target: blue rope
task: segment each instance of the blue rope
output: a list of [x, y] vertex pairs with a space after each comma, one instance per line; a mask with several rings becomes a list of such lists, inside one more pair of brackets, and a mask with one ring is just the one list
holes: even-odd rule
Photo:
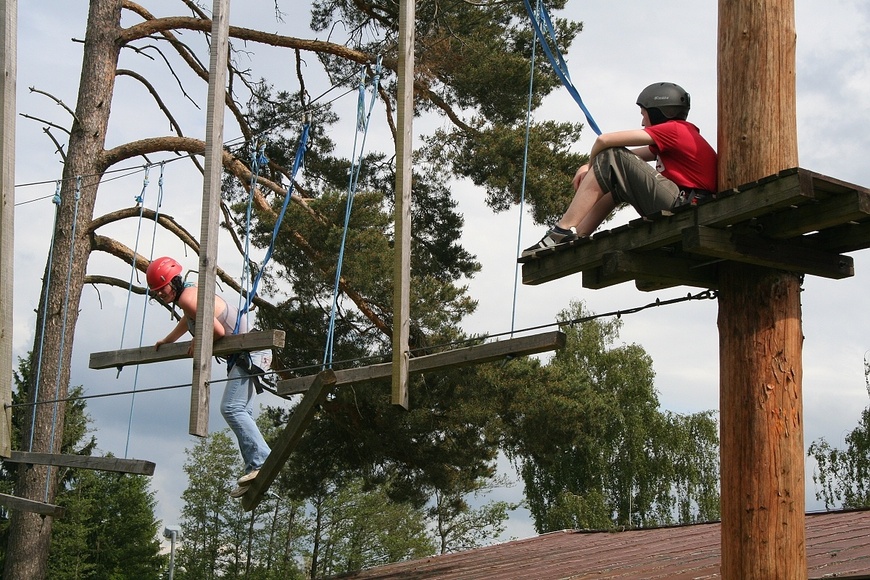
[[[303, 125], [303, 130], [298, 145], [292, 168], [290, 180], [283, 204], [275, 223], [270, 244], [252, 285], [251, 290], [248, 295], [243, 309], [240, 309], [237, 319], [234, 332], [237, 333], [240, 326], [241, 317], [248, 312], [256, 294], [260, 280], [265, 270], [266, 265], [271, 258], [274, 248], [276, 239], [282, 222], [292, 196], [293, 182], [300, 167], [303, 161], [309, 138], [309, 133], [310, 123], [306, 121]], [[246, 254], [245, 258], [246, 262], [248, 258]], [[251, 194], [253, 196], [253, 188]]]
[[[534, 74], [536, 59], [536, 43], [533, 43], [531, 56], [529, 90], [528, 95], [525, 134], [522, 178], [521, 195], [519, 206], [519, 211], [517, 241], [516, 252], [519, 257], [521, 249], [521, 238], [527, 177], [529, 147], [532, 105], [533, 97]], [[515, 327], [517, 298], [520, 267], [517, 263], [515, 270], [511, 319], [511, 335], [512, 337]], [[537, 6], [540, 11], [542, 1], [538, 0]]]
[[[81, 189], [82, 179], [80, 175], [76, 179], [75, 200], [70, 241], [69, 259], [67, 269], [66, 287], [69, 288], [71, 284], [71, 275], [74, 256], [78, 209], [81, 195]], [[69, 292], [65, 292], [59, 351], [60, 355], [64, 352], [65, 342], [65, 333], [66, 329], [69, 304]], [[56, 435], [57, 418], [59, 403], [56, 402], [53, 407], [52, 424], [49, 447], [49, 453], [54, 449], [54, 443]], [[45, 501], [48, 501], [51, 477], [51, 466], [49, 466], [47, 472], [45, 492]], [[60, 367], [56, 376], [55, 395], [55, 400], [59, 399], [59, 394], [61, 378]]]
[[[127, 299], [125, 309], [125, 314], [122, 325], [122, 331], [120, 339], [119, 351], [123, 347], [129, 310], [132, 293], [133, 281], [136, 270], [135, 266], [141, 230], [141, 225], [144, 209], [144, 200], [147, 188], [149, 184], [149, 167], [145, 166], [142, 190], [134, 200], [139, 208], [139, 216], [131, 266], [131, 271], [128, 289]], [[122, 367], [118, 367], [118, 375], [119, 377]]]
[[[160, 173], [158, 183], [158, 196], [152, 233], [151, 250], [149, 256], [149, 264], [153, 259], [154, 248], [157, 228], [163, 196], [164, 162], [160, 162]], [[141, 365], [135, 365], [134, 377], [128, 422], [127, 434], [125, 447], [124, 458], [128, 457], [132, 426], [133, 415], [138, 381], [139, 370]], [[144, 333], [146, 316], [149, 303], [149, 295], [146, 291], [143, 302], [142, 323], [140, 327], [139, 346], [141, 349], [144, 339]], [[134, 256], [133, 272], [136, 272], [135, 267], [135, 258]]]
[[[336, 313], [338, 306], [339, 287], [349, 224], [353, 202], [355, 196], [371, 114], [376, 100], [381, 70], [382, 57], [379, 57], [375, 68], [375, 72], [372, 82], [372, 91], [368, 113], [365, 113], [364, 107], [358, 107], [357, 132], [355, 133], [353, 150], [356, 154], [357, 139], [361, 131], [363, 134], [357, 163], [353, 156], [349, 180], [344, 225], [337, 264], [334, 284], [332, 304], [323, 363], [324, 367], [331, 367], [333, 358], [334, 337]], [[361, 67], [360, 78], [360, 103], [363, 103], [364, 87], [366, 74], [365, 67]]]
[[524, 0], [524, 5], [534, 30], [543, 50], [551, 64], [553, 69], [563, 84], [582, 110], [589, 125], [597, 135], [601, 135], [601, 131], [583, 102], [577, 90], [571, 81], [567, 66], [557, 45], [555, 30], [546, 7], [539, 0], [538, 5], [541, 17], [550, 39], [552, 39], [556, 56], [551, 49], [547, 37], [538, 22], [529, 0]]
[[249, 257], [250, 243], [250, 231], [252, 216], [252, 207], [255, 190], [260, 174], [260, 167], [268, 163], [268, 159], [265, 155], [265, 140], [258, 146], [252, 147], [250, 163], [252, 170], [249, 188], [249, 194], [246, 209], [244, 257], [241, 277], [237, 319], [234, 329], [234, 334], [238, 334], [241, 326], [242, 313], [246, 311], [246, 300], [251, 294], [249, 281], [250, 277], [250, 261]]
[[[56, 207], [54, 224], [52, 232], [52, 237], [49, 252], [46, 273], [44, 299], [42, 307], [42, 321], [40, 329], [40, 336], [37, 367], [35, 375], [34, 386], [34, 401], [38, 402], [39, 388], [41, 381], [41, 374], [47, 314], [48, 298], [48, 289], [50, 288], [52, 264], [56, 235], [61, 203], [62, 199], [60, 194], [62, 181], [58, 180], [56, 183], [56, 190], [52, 201]], [[32, 411], [31, 427], [30, 438], [28, 444], [28, 451], [32, 451], [35, 431], [36, 413], [37, 405], [34, 405]]]

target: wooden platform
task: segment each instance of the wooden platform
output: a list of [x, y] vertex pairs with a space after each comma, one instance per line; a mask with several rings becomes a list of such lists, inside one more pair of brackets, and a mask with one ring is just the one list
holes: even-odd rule
[[870, 247], [870, 189], [851, 184], [799, 168], [793, 168], [720, 194], [717, 199], [699, 206], [688, 206], [647, 218], [640, 218], [618, 228], [600, 232], [591, 237], [543, 251], [533, 258], [521, 259], [523, 284], [536, 285], [580, 272], [584, 288], [602, 288], [632, 280], [640, 290], [646, 291], [682, 285], [716, 289], [718, 281], [717, 265], [728, 260], [836, 279], [854, 276], [853, 259], [843, 253]]
[[[409, 374], [416, 374], [428, 371], [496, 361], [509, 357], [524, 356], [553, 350], [564, 347], [566, 340], [565, 334], [559, 330], [550, 332], [469, 346], [409, 359]], [[363, 367], [335, 370], [336, 385], [352, 383], [356, 384], [388, 378], [392, 372], [392, 363], [384, 363]], [[284, 396], [306, 392], [317, 375], [300, 377], [279, 381], [277, 387], [277, 395]]]
[[[153, 345], [136, 348], [92, 353], [90, 357], [89, 368], [94, 369], [117, 368], [129, 365], [150, 363], [189, 358], [188, 352], [191, 342], [187, 341], [162, 345], [157, 351]], [[273, 348], [283, 348], [285, 341], [285, 332], [280, 330], [266, 330], [222, 337], [214, 341], [213, 350], [214, 355], [228, 355], [242, 351], [252, 351]]]

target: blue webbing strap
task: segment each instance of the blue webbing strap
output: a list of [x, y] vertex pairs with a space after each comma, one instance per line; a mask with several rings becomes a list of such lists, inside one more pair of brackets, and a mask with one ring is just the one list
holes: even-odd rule
[[553, 69], [563, 84], [582, 110], [589, 125], [597, 135], [601, 135], [601, 131], [588, 110], [570, 78], [566, 64], [556, 43], [556, 36], [554, 27], [545, 6], [539, 0], [538, 5], [542, 20], [553, 43], [555, 49], [556, 57], [550, 47], [548, 39], [537, 20], [529, 0], [524, 0], [524, 5], [534, 30], [543, 50], [551, 64]]

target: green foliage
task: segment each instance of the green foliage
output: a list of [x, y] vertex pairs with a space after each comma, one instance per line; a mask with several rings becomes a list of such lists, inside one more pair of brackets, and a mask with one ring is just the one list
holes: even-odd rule
[[482, 478], [469, 482], [459, 474], [458, 480], [462, 482], [447, 492], [436, 491], [433, 505], [428, 509], [428, 515], [435, 523], [436, 540], [440, 543], [439, 553], [457, 552], [483, 546], [497, 539], [505, 529], [505, 522], [509, 516], [509, 512], [517, 509], [518, 504], [501, 501], [488, 502], [475, 509], [470, 507], [468, 497], [478, 498], [497, 485], [507, 485], [506, 478], [499, 476], [490, 480]]
[[[570, 528], [602, 528], [614, 526], [646, 526], [713, 519], [718, 516], [718, 436], [711, 412], [684, 417], [661, 412], [653, 383], [652, 361], [639, 345], [614, 346], [621, 321], [592, 320], [567, 329], [568, 343], [545, 368], [531, 363], [507, 367], [503, 374], [504, 387], [511, 390], [504, 415], [507, 453], [517, 464], [525, 485], [527, 503], [539, 532]], [[580, 303], [562, 315], [571, 321], [588, 316]]]
[[134, 475], [80, 470], [71, 489], [58, 495], [58, 503], [67, 509], [67, 516], [54, 522], [51, 551], [48, 559], [49, 577], [60, 580], [67, 579], [96, 578], [113, 580], [159, 578], [167, 563], [165, 556], [160, 556], [160, 545], [157, 539], [159, 523], [154, 517], [154, 492], [148, 490], [148, 477]]
[[817, 461], [817, 469], [813, 475], [813, 480], [817, 486], [816, 498], [825, 502], [826, 509], [831, 509], [841, 502], [843, 508], [861, 508], [870, 506], [870, 407], [864, 409], [858, 426], [845, 437], [847, 448], [843, 450], [833, 447], [823, 438], [813, 442], [808, 449], [808, 454]]
[[363, 481], [357, 479], [347, 482], [340, 487], [327, 488], [313, 500], [316, 525], [309, 559], [311, 566], [311, 576], [316, 578], [354, 571], [373, 566], [430, 555], [435, 548], [427, 534], [424, 513], [408, 504], [390, 501], [383, 489], [379, 487], [366, 487]]
[[[154, 515], [155, 501], [147, 477], [79, 469], [61, 469], [54, 471], [61, 484], [54, 503], [65, 508], [65, 516], [53, 521], [51, 545], [47, 563], [49, 577], [57, 580], [93, 578], [117, 580], [159, 578], [167, 560], [159, 554], [160, 546], [157, 537], [158, 524]], [[95, 437], [89, 434], [90, 419], [87, 413], [82, 386], [69, 389], [62, 440], [61, 453], [91, 456], [97, 445]], [[20, 360], [14, 378], [13, 404], [27, 402], [32, 376], [32, 356]], [[18, 407], [13, 415], [13, 449], [26, 448], [21, 439], [32, 416], [29, 407]], [[3, 464], [0, 480], [3, 493], [11, 493], [17, 472], [9, 470], [10, 464]], [[5, 548], [8, 523], [4, 521], [1, 528], [0, 546]]]

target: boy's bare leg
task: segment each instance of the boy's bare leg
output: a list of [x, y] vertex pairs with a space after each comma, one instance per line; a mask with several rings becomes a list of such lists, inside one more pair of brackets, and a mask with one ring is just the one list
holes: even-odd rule
[[591, 235], [610, 214], [614, 211], [616, 204], [611, 194], [609, 193], [603, 195], [576, 227], [577, 235], [581, 237], [587, 237]]
[[565, 229], [575, 227], [579, 235], [588, 235], [598, 226], [615, 206], [610, 194], [605, 195], [593, 173], [588, 171], [582, 176], [570, 205], [556, 225]]

